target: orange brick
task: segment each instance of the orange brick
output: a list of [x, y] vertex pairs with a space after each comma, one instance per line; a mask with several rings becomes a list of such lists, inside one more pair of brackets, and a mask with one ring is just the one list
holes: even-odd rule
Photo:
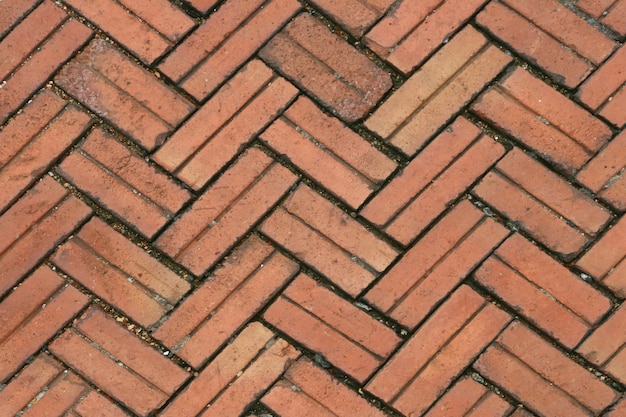
[[273, 338], [272, 332], [257, 322], [253, 322], [241, 331], [239, 335], [218, 354], [178, 396], [170, 403], [160, 415], [164, 417], [176, 417], [184, 415], [198, 415], [225, 388], [246, 368]]
[[395, 168], [395, 163], [378, 151], [336, 119], [326, 116], [318, 110], [312, 102], [304, 98], [299, 98], [287, 111], [282, 118], [276, 121], [262, 133], [261, 139], [279, 154], [284, 155], [300, 169], [352, 206], [357, 208]]
[[407, 154], [412, 155], [423, 146], [438, 128], [447, 122], [509, 63], [511, 59], [494, 47], [489, 45], [482, 35], [469, 26], [459, 33], [435, 55], [384, 103], [373, 114], [365, 123], [367, 127], [380, 135], [387, 141]]
[[622, 0], [618, 0], [610, 10], [609, 10], [607, 15], [601, 19], [601, 22], [617, 32], [623, 36], [626, 34], [626, 2]]
[[623, 128], [626, 123], [626, 112], [624, 112], [624, 106], [626, 102], [626, 83], [624, 83], [619, 90], [615, 92], [615, 94], [608, 98], [605, 106], [600, 110], [599, 114], [604, 117], [619, 128]]
[[111, 0], [102, 1], [82, 0], [68, 0], [68, 4], [77, 11], [133, 52], [143, 61], [148, 64], [153, 62], [169, 48], [169, 42], [147, 24], [131, 14], [119, 4]]
[[95, 391], [91, 391], [79, 404], [74, 407], [74, 410], [82, 416], [87, 415], [91, 417], [124, 417], [128, 415], [102, 395]]
[[[67, 193], [57, 184], [51, 178], [47, 178], [38, 184], [0, 218], [0, 224], [14, 220], [22, 223], [6, 229], [10, 232], [17, 233], [8, 240], [0, 253], [0, 294], [2, 294], [14, 285], [29, 271], [54, 247], [62, 241], [80, 225], [91, 214], [91, 210], [82, 202], [73, 197], [67, 197]], [[25, 216], [18, 216], [21, 211]]]
[[70, 371], [66, 373], [63, 373], [52, 382], [45, 393], [41, 398], [36, 398], [36, 401], [22, 415], [27, 417], [50, 416], [65, 416], [64, 412], [88, 392], [89, 386], [74, 373]]
[[[509, 316], [484, 300], [467, 287], [462, 286], [445, 305], [444, 303], [367, 385], [367, 390], [388, 402], [405, 415], [422, 415], [444, 392], [451, 383], [497, 335], [510, 320]], [[434, 320], [442, 320], [446, 325], [439, 327]], [[459, 314], [462, 305], [468, 309]], [[441, 328], [447, 329], [442, 333]]]
[[598, 110], [609, 98], [613, 96], [626, 81], [626, 48], [622, 47], [612, 56], [591, 76], [581, 85], [577, 95], [580, 100], [594, 110]]
[[[205, 316], [203, 321], [194, 328], [183, 341], [180, 348], [176, 348], [177, 354], [198, 369], [229, 337], [233, 333], [262, 308], [287, 281], [294, 276], [298, 269], [297, 264], [278, 253], [273, 253], [257, 265], [258, 269], [247, 275], [238, 273], [236, 269], [232, 271], [222, 271], [223, 275], [215, 278], [206, 285], [206, 290], [211, 292], [210, 297], [204, 297], [204, 302], [211, 308], [209, 314]], [[184, 315], [175, 315], [170, 318], [173, 323], [165, 322], [169, 326], [175, 326], [177, 322], [184, 320]], [[218, 292], [224, 285], [231, 290], [230, 294], [225, 294]], [[192, 302], [197, 303], [198, 299], [194, 298]]]
[[514, 322], [497, 338], [497, 344], [493, 345], [477, 360], [475, 367], [484, 376], [505, 389], [515, 397], [522, 400], [533, 410], [540, 414], [557, 415], [565, 412], [570, 416], [589, 415], [589, 410], [597, 414], [617, 399], [618, 393], [607, 386], [582, 367], [571, 361], [560, 352], [518, 322]]
[[[502, 40], [527, 59], [543, 68], [556, 81], [570, 88], [574, 88], [590, 74], [594, 67], [574, 52], [568, 45], [564, 45], [556, 39], [552, 37], [552, 33], [547, 33], [524, 16], [517, 13], [513, 10], [501, 3], [492, 2], [479, 13], [476, 19], [478, 23], [494, 35]], [[570, 11], [564, 9], [565, 13], [559, 13], [559, 16], [565, 15], [568, 20], [574, 20], [579, 18], [570, 15]], [[555, 0], [550, 6], [558, 8], [562, 7]], [[550, 23], [550, 30], [553, 26], [558, 29], [558, 24]], [[552, 18], [546, 17], [546, 21], [553, 22]], [[579, 26], [583, 27], [584, 23], [581, 19]], [[536, 48], [540, 44], [542, 48]]]
[[[217, 40], [215, 46], [209, 50], [202, 48], [199, 55], [195, 59], [199, 65], [192, 64], [187, 68], [197, 67], [179, 82], [181, 86], [197, 99], [201, 100], [211, 93], [245, 61], [259, 49], [267, 39], [271, 37], [277, 30], [299, 10], [301, 6], [297, 0], [272, 0], [265, 3], [262, 9], [249, 8], [240, 4], [244, 1], [230, 0], [232, 6], [220, 13], [214, 14], [216, 20], [226, 20], [217, 26], [217, 36], [222, 37], [223, 41]], [[205, 24], [213, 31], [213, 19], [209, 18]], [[248, 13], [253, 14], [243, 25], [239, 25]], [[229, 24], [231, 19], [236, 19], [237, 23]], [[190, 58], [188, 62], [193, 62], [194, 58]], [[194, 50], [193, 55], [198, 54]]]
[[313, 0], [313, 3], [320, 8], [341, 26], [345, 28], [355, 37], [361, 37], [367, 29], [377, 21], [387, 9], [393, 4], [393, 0], [364, 1], [354, 0], [343, 1], [329, 0]]
[[160, 236], [157, 242], [158, 246], [197, 275], [202, 274], [233, 246], [282, 196], [294, 183], [296, 178], [290, 171], [274, 162], [258, 149], [250, 149], [217, 181], [193, 204], [191, 208]]
[[442, 397], [441, 397], [425, 415], [425, 417], [453, 417], [472, 416], [476, 417], [483, 416], [508, 416], [512, 406], [482, 385], [474, 381], [468, 377], [463, 377]]
[[300, 359], [288, 369], [283, 379], [274, 385], [262, 399], [264, 403], [284, 417], [302, 416], [304, 411], [308, 415], [337, 417], [347, 417], [357, 415], [361, 417], [383, 417], [383, 413], [373, 407], [364, 399], [325, 372], [315, 366], [307, 359]]
[[192, 104], [177, 93], [173, 92], [149, 72], [140, 68], [102, 39], [94, 39], [70, 64], [63, 68], [55, 78], [55, 82], [99, 115], [109, 120], [141, 145], [150, 150], [162, 143], [165, 137], [193, 108]]
[[205, 13], [219, 1], [220, 0], [190, 0], [189, 3], [194, 7], [203, 13]]
[[626, 412], [626, 400], [622, 399], [617, 404], [612, 407], [611, 408], [606, 416], [607, 417], [620, 417], [620, 416], [625, 414]]
[[44, 354], [34, 359], [32, 362], [22, 369], [18, 375], [6, 385], [0, 393], [0, 403], [4, 404], [0, 411], [0, 417], [14, 417], [22, 409], [58, 375], [62, 370], [60, 364], [52, 359], [48, 355]]
[[589, 286], [519, 235], [514, 235], [501, 245], [495, 252], [496, 256], [487, 260], [475, 273], [477, 281], [496, 293], [499, 297], [569, 348], [573, 348], [602, 317], [611, 307], [611, 303], [596, 290]]
[[2, 88], [2, 94], [0, 98], [0, 123], [4, 122], [7, 116], [12, 112], [37, 89], [43, 85], [51, 73], [57, 70], [63, 63], [69, 57], [89, 39], [91, 31], [74, 19], [67, 19], [45, 42], [38, 47], [28, 61], [8, 78]]
[[[79, 312], [87, 303], [87, 297], [74, 288], [65, 286], [53, 294], [50, 298], [45, 300], [43, 307], [37, 306], [22, 322], [12, 323], [13, 330], [3, 338], [0, 344], [0, 380], [4, 381], [14, 372], [49, 339]], [[44, 284], [38, 281], [53, 279], [58, 287], [62, 287], [62, 280], [47, 268], [43, 267], [33, 274], [35, 282], [42, 286]], [[18, 289], [7, 298], [9, 306], [14, 303], [16, 297], [20, 298], [24, 296], [23, 292]], [[33, 284], [29, 284], [23, 289], [27, 289]]]
[[383, 271], [397, 256], [396, 250], [386, 243], [380, 240], [348, 215], [307, 187], [301, 186], [285, 201], [282, 207], [263, 223], [260, 230], [326, 276], [354, 297], [369, 284], [379, 272]]

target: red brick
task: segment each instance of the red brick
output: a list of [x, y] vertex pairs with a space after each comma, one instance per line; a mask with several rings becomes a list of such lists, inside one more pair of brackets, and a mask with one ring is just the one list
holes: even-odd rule
[[65, 412], [69, 408], [89, 390], [89, 386], [74, 373], [70, 371], [66, 373], [63, 373], [50, 384], [49, 388], [42, 397], [36, 400], [22, 415], [28, 417], [61, 417], [66, 415]]
[[373, 114], [365, 123], [367, 127], [380, 135], [387, 141], [407, 154], [412, 155], [421, 148], [441, 125], [446, 123], [481, 89], [496, 76], [511, 59], [496, 48], [490, 45], [484, 37], [471, 27], [467, 27], [458, 34], [425, 64], [382, 105]]
[[476, 417], [483, 416], [508, 416], [512, 406], [482, 385], [474, 381], [468, 377], [464, 377], [459, 380], [443, 397], [441, 397], [425, 415], [425, 417], [455, 417], [472, 416]]
[[626, 328], [623, 323], [626, 318], [626, 308], [622, 305], [600, 326], [577, 348], [577, 351], [590, 361], [599, 366], [603, 367], [612, 362], [615, 358], [615, 354], [620, 351], [626, 342]]
[[601, 19], [601, 22], [617, 32], [622, 36], [626, 35], [626, 3], [624, 0], [620, 0], [615, 3], [613, 8], [609, 10], [607, 15]]
[[282, 118], [276, 121], [261, 134], [261, 139], [279, 154], [284, 155], [296, 166], [353, 207], [357, 207], [391, 174], [395, 167], [395, 163], [371, 146], [355, 133], [343, 125], [336, 119], [323, 115], [312, 102], [305, 98], [299, 98], [287, 111]]
[[259, 398], [278, 378], [290, 364], [301, 355], [293, 346], [281, 339], [276, 339], [273, 344], [266, 349], [235, 381], [212, 402], [200, 417], [234, 416], [241, 414], [248, 405]]
[[367, 401], [320, 369], [315, 366], [307, 359], [301, 359], [288, 369], [283, 379], [276, 384], [272, 388], [262, 399], [264, 403], [284, 417], [305, 416], [312, 416], [347, 417], [357, 415], [361, 417], [383, 417], [383, 413], [370, 405]]
[[149, 347], [131, 333], [119, 326], [113, 319], [106, 316], [102, 311], [91, 307], [73, 326], [90, 340], [95, 343], [144, 379], [165, 393], [172, 395], [188, 377], [187, 373], [157, 351]]
[[0, 6], [0, 37], [4, 36], [5, 32], [9, 30], [15, 23], [19, 21], [21, 17], [29, 12], [34, 7], [37, 2], [36, 0], [24, 1], [26, 0], [4, 0]]
[[446, 130], [439, 135], [427, 146], [389, 183], [361, 210], [360, 214], [377, 225], [384, 227], [421, 191], [425, 189], [435, 178], [439, 174], [455, 160], [480, 134], [480, 130], [463, 118], [457, 118]]
[[[197, 275], [201, 274], [212, 265], [266, 213], [294, 183], [296, 178], [290, 171], [276, 163], [257, 149], [251, 149], [239, 159], [237, 163], [196, 201], [193, 206], [159, 237], [157, 245]], [[233, 189], [222, 189], [225, 185]], [[222, 204], [216, 205], [216, 200]]]
[[[190, 72], [183, 80], [179, 80], [180, 85], [198, 100], [202, 100], [227, 78], [245, 61], [259, 49], [265, 41], [269, 38], [288, 20], [301, 8], [298, 0], [272, 0], [264, 4], [262, 8], [257, 6], [251, 10], [244, 6], [240, 6], [241, 1], [231, 0], [232, 6], [220, 13], [214, 14], [216, 20], [225, 19], [224, 23], [217, 24], [217, 38], [213, 48], [202, 48], [198, 56], [195, 49], [190, 57], [185, 60], [191, 63], [185, 72]], [[205, 24], [213, 31], [213, 19], [209, 18]], [[239, 25], [248, 13], [252, 15], [243, 25]], [[204, 42], [204, 37], [208, 36], [205, 31], [199, 41]], [[168, 59], [176, 59], [176, 52]], [[232, 19], [236, 19], [237, 23], [229, 24]], [[188, 71], [194, 67], [193, 72]]]
[[404, 258], [391, 269], [387, 275], [366, 294], [366, 299], [404, 325], [412, 328], [425, 318], [433, 308], [439, 302], [468, 275], [470, 271], [484, 259], [494, 247], [498, 245], [508, 234], [506, 229], [491, 219], [484, 216], [468, 202], [464, 201], [441, 221], [441, 226], [435, 226]]
[[581, 280], [519, 235], [514, 235], [499, 247], [495, 253], [496, 257], [488, 259], [475, 274], [477, 281], [496, 293], [505, 302], [569, 348], [573, 348], [602, 317], [611, 307], [611, 303], [596, 290], [586, 284]]
[[82, 338], [80, 334], [74, 329], [68, 329], [49, 345], [49, 350], [78, 373], [95, 384], [106, 393], [124, 404], [139, 415], [146, 416], [165, 402], [169, 396], [136, 374], [119, 362], [102, 352], [88, 341]]
[[586, 13], [596, 18], [600, 17], [604, 11], [608, 9], [617, 0], [577, 0], [576, 6], [581, 9]]
[[217, 4], [219, 0], [190, 0], [189, 3], [198, 10], [202, 12], [202, 13], [206, 13], [210, 8]]
[[129, 13], [119, 4], [111, 0], [102, 1], [86, 0], [68, 0], [67, 3], [82, 15], [136, 54], [140, 59], [149, 64], [153, 62], [169, 48], [169, 42], [148, 25]]
[[580, 100], [594, 110], [598, 110], [607, 100], [613, 96], [626, 81], [626, 48], [622, 47], [612, 56], [591, 76], [581, 85], [577, 95]]
[[391, 77], [342, 39], [329, 31], [322, 22], [307, 14], [301, 14], [291, 22], [260, 51], [260, 56], [300, 87], [316, 97], [339, 117], [345, 121], [350, 122], [360, 119], [373, 107], [392, 86]]
[[[194, 367], [199, 368], [231, 335], [260, 310], [287, 281], [294, 276], [298, 268], [297, 264], [278, 253], [274, 252], [257, 265], [257, 269], [247, 274], [238, 271], [222, 270], [220, 276], [214, 278], [206, 284], [206, 295], [202, 298], [210, 312], [203, 317], [203, 321], [193, 327], [180, 344], [181, 348], [175, 347], [176, 353]], [[166, 329], [176, 325], [185, 319], [184, 314], [175, 314], [165, 323]], [[194, 297], [192, 303], [198, 303], [199, 299]], [[225, 294], [224, 288], [229, 290], [230, 294]]]
[[[40, 125], [37, 121], [38, 112], [31, 115], [30, 120], [22, 118], [9, 122], [6, 137], [0, 134], [0, 139], [15, 140], [20, 144], [14, 147], [9, 145], [5, 149], [10, 152], [5, 158], [6, 164], [0, 168], [0, 181], [3, 185], [3, 192], [0, 198], [0, 210], [7, 207], [22, 191], [32, 185], [36, 179], [44, 174], [55, 159], [70, 146], [76, 139], [91, 123], [89, 117], [72, 106], [67, 106], [53, 121], [38, 132], [31, 134], [30, 123]], [[56, 105], [49, 102], [46, 94], [38, 97], [51, 107]], [[45, 119], [54, 117], [53, 111], [58, 109], [52, 107], [52, 111], [45, 115]], [[17, 129], [24, 128], [25, 130], [14, 135], [13, 128]], [[15, 123], [15, 127], [11, 126]]]
[[176, 396], [160, 415], [162, 417], [175, 417], [191, 415], [197, 415], [230, 384], [265, 347], [273, 338], [273, 333], [259, 323], [253, 322], [242, 330], [240, 334], [217, 355], [180, 394]]
[[[195, 24], [194, 20], [172, 4], [166, 0], [122, 0], [122, 4], [163, 36], [173, 43], [177, 41], [185, 35]], [[122, 36], [128, 36], [127, 31]]]
[[366, 380], [375, 370], [381, 364], [381, 360], [322, 321], [317, 317], [284, 297], [280, 297], [272, 304], [264, 314], [264, 319], [277, 328], [283, 331], [309, 349], [318, 352], [334, 366], [347, 373], [360, 382]]
[[272, 79], [272, 71], [260, 61], [254, 60], [245, 66], [236, 74], [221, 88], [193, 115], [181, 126], [153, 156], [154, 160], [172, 172], [176, 171], [191, 157], [215, 134], [243, 109], [250, 100], [261, 91]]
[[8, 114], [15, 110], [26, 99], [47, 80], [49, 75], [61, 66], [63, 62], [88, 40], [92, 32], [76, 20], [68, 19], [42, 44], [38, 48], [28, 61], [10, 76], [2, 87], [2, 94], [0, 98], [0, 123], [4, 122]]
[[[281, 78], [271, 78], [258, 95], [232, 119], [213, 135], [207, 135], [206, 130], [198, 139], [204, 141], [202, 145], [195, 153], [187, 155], [189, 159], [178, 170], [176, 174], [179, 178], [196, 190], [200, 189], [217, 173], [249, 142], [266, 126], [270, 124], [297, 94], [297, 90], [289, 83]], [[170, 145], [175, 148], [181, 140], [187, 141], [188, 136], [176, 135], [177, 140]]]
[[403, 2], [397, 8], [378, 23], [367, 35], [365, 39], [366, 43], [402, 72], [407, 74], [420, 65], [433, 51], [446, 42], [457, 30], [463, 26], [475, 12], [483, 6], [486, 0], [452, 0], [444, 2], [423, 2], [419, 5], [411, 5], [412, 2]]
[[331, 18], [353, 35], [358, 38], [362, 36], [366, 30], [376, 22], [389, 7], [393, 4], [393, 0], [362, 1], [356, 0], [341, 1], [335, 0], [313, 0], [313, 3], [320, 8]]
[[625, 414], [626, 414], [626, 400], [622, 399], [615, 405], [609, 410], [608, 414], [605, 414], [606, 417], [619, 417]]
[[[551, 415], [589, 415], [587, 410], [591, 410], [596, 415], [617, 399], [618, 393], [603, 383], [587, 370], [570, 360], [556, 349], [518, 322], [514, 322], [497, 339], [497, 345], [490, 347], [484, 355], [474, 364], [479, 372], [540, 413]], [[536, 389], [544, 393], [540, 398], [536, 398]]]
[[102, 395], [95, 391], [91, 391], [80, 403], [74, 407], [74, 410], [82, 416], [97, 417], [125, 417], [128, 415]]
[[102, 39], [95, 39], [70, 64], [63, 68], [54, 81], [97, 114], [109, 120], [141, 145], [150, 150], [162, 143], [165, 137], [193, 108], [191, 103], [167, 87], [146, 70], [140, 68]]
[[425, 229], [436, 218], [478, 178], [486, 172], [504, 153], [504, 148], [492, 139], [481, 135], [476, 141], [467, 147], [461, 155], [441, 172], [436, 172], [434, 176], [423, 189], [419, 190], [416, 194], [396, 216], [392, 218], [384, 229], [389, 234], [402, 243], [406, 245]]
[[[59, 202], [58, 197], [59, 190], [53, 191], [47, 190], [50, 179], [40, 183], [34, 187], [32, 192], [26, 195], [24, 204], [19, 202], [15, 206], [15, 211], [26, 210], [32, 210], [34, 217], [23, 219], [34, 223], [23, 223], [25, 227], [22, 234], [12, 239], [9, 247], [0, 254], [0, 294], [2, 294], [14, 285], [30, 270], [39, 263], [48, 252], [71, 233], [91, 214], [91, 210], [83, 203], [73, 197], [68, 197]], [[36, 198], [37, 192], [53, 192], [54, 199]], [[11, 209], [5, 213], [11, 219], [13, 210]]]
[[[79, 312], [87, 303], [87, 297], [74, 288], [66, 286], [57, 292], [40, 307], [36, 309], [0, 343], [0, 380], [4, 381], [26, 361], [28, 357], [38, 351], [41, 347], [49, 339]], [[56, 275], [48, 269], [43, 269], [35, 272], [35, 274], [44, 274], [43, 278], [36, 279], [57, 279]]]
[[[422, 415], [444, 392], [452, 382], [497, 335], [510, 320], [508, 315], [487, 302], [467, 287], [461, 287], [449, 301], [443, 305], [375, 376], [366, 387], [369, 391], [386, 401], [405, 415]], [[459, 310], [471, 303], [471, 307], [459, 315]], [[446, 325], [439, 327], [435, 321], [442, 320]], [[441, 328], [447, 329], [442, 333]]]
[[588, 76], [594, 68], [592, 64], [588, 63], [568, 46], [564, 45], [523, 16], [501, 3], [491, 2], [477, 17], [477, 22], [528, 60], [543, 68], [555, 81], [573, 89]]
[[[542, 157], [555, 162], [570, 175], [580, 168], [590, 159], [592, 153], [600, 149], [610, 138], [611, 132], [608, 127], [550, 87], [521, 69], [516, 69], [506, 79], [479, 98], [472, 109], [526, 145], [537, 151]], [[550, 137], [551, 141], [546, 141], [545, 137]]]
[[398, 252], [389, 245], [379, 239], [348, 215], [309, 188], [301, 186], [286, 200], [282, 207], [263, 223], [260, 230], [293, 253], [299, 258], [319, 271], [354, 297], [362, 290], [396, 258]]
[[36, 8], [5, 37], [0, 43], [0, 56], [6, 57], [0, 63], [0, 80], [5, 80], [49, 34], [55, 31], [55, 30], [67, 16], [63, 11], [50, 2], [45, 2]]
[[599, 113], [599, 114], [621, 129], [626, 123], [626, 112], [624, 112], [624, 107], [626, 104], [626, 82], [621, 87], [615, 94], [608, 98], [606, 104]]
[[39, 356], [32, 362], [22, 369], [23, 370], [0, 391], [0, 403], [4, 405], [0, 410], [0, 417], [14, 417], [22, 409], [56, 377], [62, 370], [60, 364], [52, 359], [48, 355], [44, 354]]

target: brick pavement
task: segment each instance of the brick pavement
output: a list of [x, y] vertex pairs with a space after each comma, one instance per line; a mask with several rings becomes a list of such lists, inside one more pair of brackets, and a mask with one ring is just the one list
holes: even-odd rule
[[626, 416], [626, 0], [102, 0], [0, 0], [0, 416], [134, 417], [153, 416], [287, 417]]

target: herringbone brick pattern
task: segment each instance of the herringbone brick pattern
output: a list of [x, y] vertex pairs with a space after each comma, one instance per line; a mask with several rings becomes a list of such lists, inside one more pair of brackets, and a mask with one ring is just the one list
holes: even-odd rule
[[362, 417], [525, 417], [626, 416], [626, 0], [0, 0], [0, 416], [132, 417], [206, 417]]

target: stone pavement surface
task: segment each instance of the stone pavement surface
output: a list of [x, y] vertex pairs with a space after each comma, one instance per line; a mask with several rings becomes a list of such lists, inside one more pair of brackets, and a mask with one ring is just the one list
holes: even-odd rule
[[626, 0], [0, 0], [0, 416], [158, 416], [357, 417], [626, 416]]

